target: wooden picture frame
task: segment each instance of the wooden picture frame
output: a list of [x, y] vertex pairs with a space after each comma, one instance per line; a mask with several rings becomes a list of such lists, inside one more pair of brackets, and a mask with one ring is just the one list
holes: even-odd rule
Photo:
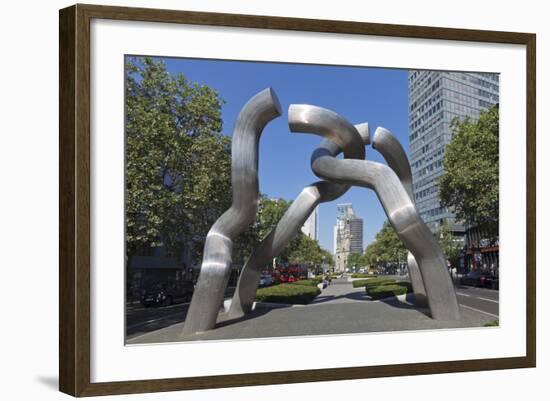
[[[535, 124], [536, 118], [536, 58], [536, 38], [535, 34], [338, 21], [167, 10], [85, 5], [79, 4], [60, 10], [59, 21], [60, 32], [59, 109], [60, 135], [60, 183], [59, 222], [60, 226], [59, 359], [59, 387], [62, 392], [75, 396], [87, 396], [243, 386], [353, 379], [533, 367], [536, 362], [536, 280], [535, 275], [536, 227], [536, 199], [535, 176], [536, 144]], [[92, 383], [90, 379], [91, 348], [90, 319], [90, 140], [90, 23], [91, 19], [102, 19], [132, 21], [314, 32], [457, 41], [485, 42], [526, 46], [526, 111], [527, 184], [526, 203], [526, 328], [526, 356], [513, 357], [358, 367], [353, 367], [240, 374]]]

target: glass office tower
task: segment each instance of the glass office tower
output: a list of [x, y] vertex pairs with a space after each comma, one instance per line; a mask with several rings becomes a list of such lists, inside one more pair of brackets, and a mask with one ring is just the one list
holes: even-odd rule
[[452, 135], [450, 124], [454, 117], [462, 119], [467, 116], [476, 119], [481, 111], [489, 108], [499, 102], [499, 74], [410, 70], [408, 83], [410, 160], [413, 178], [413, 191], [418, 211], [433, 232], [437, 231], [440, 225], [447, 221], [451, 230], [458, 235], [464, 232], [464, 227], [460, 222], [455, 220], [453, 213], [441, 205], [438, 190], [438, 179], [443, 173], [443, 159], [446, 145], [451, 141]]

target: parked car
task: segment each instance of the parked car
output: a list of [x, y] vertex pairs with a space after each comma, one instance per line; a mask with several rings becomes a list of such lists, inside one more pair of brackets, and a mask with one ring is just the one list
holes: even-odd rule
[[264, 274], [260, 276], [259, 286], [262, 287], [268, 286], [273, 284], [274, 282], [274, 281], [271, 275], [267, 274]]
[[461, 284], [489, 288], [498, 289], [498, 278], [488, 272], [480, 271], [481, 270], [476, 270], [468, 273], [467, 275], [462, 277], [460, 281]]
[[193, 284], [188, 281], [172, 282], [155, 283], [148, 289], [144, 291], [141, 297], [141, 304], [146, 307], [155, 306], [166, 306], [181, 302], [187, 302], [191, 300], [194, 288]]

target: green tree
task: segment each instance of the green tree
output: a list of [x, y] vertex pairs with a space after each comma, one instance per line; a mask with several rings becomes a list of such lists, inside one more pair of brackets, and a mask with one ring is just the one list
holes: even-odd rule
[[358, 253], [350, 253], [347, 259], [347, 267], [350, 268], [356, 266], [354, 267], [359, 267], [363, 266], [365, 261], [364, 254]]
[[399, 238], [391, 225], [386, 221], [379, 232], [375, 235], [375, 241], [368, 245], [364, 254], [363, 255], [363, 264], [374, 265], [378, 263], [383, 263], [405, 261], [406, 259], [407, 250]]
[[310, 267], [319, 266], [325, 262], [329, 265], [333, 265], [332, 257], [328, 251], [320, 247], [318, 241], [313, 239], [306, 235], [300, 232], [292, 242], [289, 245], [283, 254], [284, 254], [280, 261], [303, 265]]
[[170, 251], [176, 251], [182, 242], [197, 241], [201, 242], [212, 224], [231, 203], [230, 159], [230, 138], [221, 134], [222, 125], [221, 112], [222, 101], [216, 91], [188, 80], [181, 74], [173, 75], [168, 72], [164, 63], [148, 57], [132, 57], [127, 59], [125, 72], [126, 110], [126, 235], [127, 251], [130, 256], [138, 248], [164, 245]]
[[334, 260], [332, 255], [330, 252], [323, 248], [320, 249], [322, 263], [324, 263], [328, 265], [329, 266], [334, 266]]
[[436, 236], [445, 255], [445, 257], [453, 266], [457, 263], [460, 250], [462, 246], [461, 241], [456, 238], [453, 234], [448, 224], [444, 222], [440, 227], [436, 235]]
[[499, 110], [497, 106], [481, 113], [477, 122], [467, 117], [462, 121], [455, 118], [452, 123], [453, 139], [446, 149], [443, 161], [444, 173], [441, 177], [439, 183], [440, 196], [442, 205], [452, 209], [458, 218], [470, 225], [476, 225], [494, 236], [498, 235], [499, 207]]
[[[281, 199], [270, 199], [265, 195], [261, 193], [259, 202], [258, 211], [254, 223], [247, 228], [247, 230], [238, 237], [235, 242], [233, 260], [237, 263], [243, 263], [260, 243], [275, 227], [292, 202]], [[278, 257], [286, 258], [286, 250]]]

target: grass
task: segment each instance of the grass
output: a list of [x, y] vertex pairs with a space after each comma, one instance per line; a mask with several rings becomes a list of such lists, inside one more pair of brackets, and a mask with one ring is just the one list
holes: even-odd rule
[[378, 278], [376, 277], [378, 276], [365, 273], [355, 273], [350, 276], [353, 278]]
[[494, 320], [483, 325], [483, 327], [498, 327], [499, 325], [499, 319], [495, 319], [497, 320]]
[[285, 283], [269, 287], [258, 289], [256, 293], [256, 300], [263, 302], [285, 303], [289, 304], [307, 304], [317, 296], [322, 291], [315, 285], [300, 285], [297, 283]]

